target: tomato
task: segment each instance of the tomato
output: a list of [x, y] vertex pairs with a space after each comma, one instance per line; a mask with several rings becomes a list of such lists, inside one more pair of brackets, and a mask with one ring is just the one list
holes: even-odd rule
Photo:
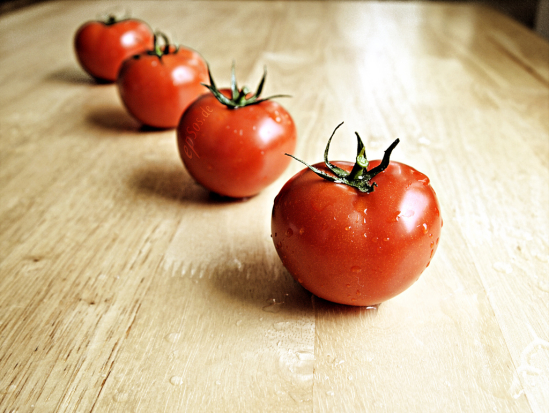
[[153, 34], [147, 23], [134, 19], [117, 20], [111, 16], [106, 22], [92, 21], [83, 24], [77, 31], [74, 44], [77, 57], [80, 64], [85, 71], [99, 81], [108, 82], [115, 82], [119, 69], [123, 61], [133, 55], [140, 53], [153, 47]]
[[158, 128], [175, 128], [182, 114], [188, 105], [207, 90], [201, 83], [207, 81], [208, 77], [207, 65], [199, 53], [187, 48], [178, 47], [169, 44], [169, 40], [163, 35], [166, 44], [162, 48], [158, 45], [156, 37], [154, 49], [132, 57], [124, 62], [120, 70], [117, 82], [118, 89], [122, 102], [130, 114], [143, 124]]
[[263, 99], [259, 98], [266, 76], [265, 72], [256, 93], [252, 96], [246, 87], [239, 91], [236, 83], [233, 70], [231, 89], [218, 90], [210, 76], [210, 87], [211, 92], [200, 97], [184, 112], [177, 129], [178, 146], [181, 158], [187, 170], [197, 182], [214, 193], [233, 198], [243, 198], [255, 195], [278, 178], [287, 167], [290, 159], [283, 154], [295, 150], [297, 133], [293, 119], [281, 105], [270, 98]]
[[407, 165], [389, 160], [390, 154], [398, 140], [386, 151], [383, 160], [367, 161], [361, 139], [357, 134], [359, 153], [356, 163], [327, 161], [329, 142], [325, 154], [325, 163], [318, 163], [297, 173], [285, 184], [275, 199], [272, 214], [272, 237], [277, 252], [284, 266], [303, 287], [319, 297], [337, 303], [360, 306], [376, 305], [393, 297], [410, 287], [429, 265], [438, 246], [443, 222], [437, 197], [426, 175]]

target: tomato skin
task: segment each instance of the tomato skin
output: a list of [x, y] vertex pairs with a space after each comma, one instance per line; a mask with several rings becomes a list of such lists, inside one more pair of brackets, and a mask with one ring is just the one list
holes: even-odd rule
[[[407, 165], [391, 161], [387, 169], [371, 179], [379, 185], [370, 193], [363, 193], [350, 186], [326, 181], [307, 168], [298, 173], [287, 182], [275, 199], [272, 214], [272, 236], [277, 252], [286, 268], [303, 287], [319, 297], [337, 303], [358, 306], [376, 305], [397, 295], [412, 285], [429, 264], [438, 246], [442, 224], [439, 203], [427, 176]], [[353, 164], [348, 162], [331, 162], [350, 172]], [[315, 167], [331, 175], [324, 163], [317, 163]], [[370, 161], [370, 168], [377, 166], [381, 161]]]
[[[290, 114], [278, 103], [272, 100], [266, 100], [260, 103], [235, 109], [229, 108], [219, 102], [213, 94], [209, 93], [198, 98], [184, 113], [177, 128], [178, 145], [181, 158], [187, 170], [198, 183], [211, 191], [221, 195], [236, 198], [249, 197], [255, 195], [278, 178], [289, 164], [290, 158], [283, 154], [294, 152], [297, 136], [296, 127]], [[230, 96], [230, 90], [220, 90], [225, 96]]]
[[119, 94], [124, 105], [130, 114], [143, 124], [158, 128], [175, 128], [182, 114], [188, 105], [208, 90], [200, 84], [208, 81], [208, 72], [206, 63], [198, 53], [190, 49], [180, 48], [177, 52], [173, 47], [169, 54], [165, 54], [160, 57], [153, 54], [144, 53], [126, 60], [121, 67], [117, 83]]
[[133, 19], [126, 19], [111, 24], [98, 21], [91, 21], [83, 24], [76, 32], [74, 44], [77, 59], [84, 70], [98, 81], [107, 82], [114, 82], [117, 78], [120, 67], [123, 61], [132, 56], [152, 48], [154, 36], [148, 25], [141, 21]]

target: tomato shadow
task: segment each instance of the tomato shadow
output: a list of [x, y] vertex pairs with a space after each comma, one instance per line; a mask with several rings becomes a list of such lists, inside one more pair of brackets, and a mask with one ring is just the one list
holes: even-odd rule
[[87, 120], [92, 126], [111, 131], [128, 132], [133, 132], [137, 133], [144, 132], [152, 132], [157, 130], [150, 130], [144, 127], [127, 113], [123, 107], [119, 106], [99, 106], [101, 107], [96, 107], [90, 110], [87, 115]]
[[[298, 284], [286, 270], [276, 256], [273, 245], [272, 251], [264, 254], [246, 254], [251, 245], [246, 246], [245, 241], [243, 246], [240, 240], [234, 242], [239, 246], [231, 249], [220, 261], [224, 263], [223, 267], [213, 271], [214, 275], [209, 280], [210, 285], [217, 290], [218, 294], [231, 301], [239, 302], [239, 306], [249, 308], [265, 319], [287, 316], [292, 319], [299, 318], [305, 315], [313, 313], [312, 295]], [[254, 240], [250, 239], [249, 244]]]
[[216, 194], [206, 189], [194, 181], [194, 180], [186, 171], [181, 162], [167, 162], [159, 157], [158, 161], [154, 160], [147, 165], [145, 165], [133, 173], [129, 181], [129, 186], [138, 193], [176, 202], [188, 202], [213, 206], [233, 205], [245, 202], [247, 200], [226, 197]]
[[89, 85], [96, 85], [101, 86], [111, 84], [113, 83], [99, 82], [97, 81], [81, 69], [73, 66], [67, 66], [47, 74], [46, 80], [53, 82], [72, 84]]
[[151, 127], [140, 123], [127, 112], [122, 105], [118, 106], [107, 106], [104, 105], [93, 108], [87, 115], [87, 121], [93, 126], [108, 130], [115, 131], [143, 133], [160, 133], [173, 130], [172, 129]]
[[367, 315], [374, 318], [377, 317], [378, 311], [381, 307], [383, 303], [369, 306], [355, 306], [335, 303], [321, 298], [315, 295], [313, 299], [314, 300], [315, 310], [318, 314], [328, 316], [332, 319], [355, 317], [360, 317]]

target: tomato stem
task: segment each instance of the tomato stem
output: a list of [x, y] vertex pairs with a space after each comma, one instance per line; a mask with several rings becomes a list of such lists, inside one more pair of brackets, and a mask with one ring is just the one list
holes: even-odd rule
[[[172, 54], [177, 53], [179, 49], [179, 45], [174, 45], [170, 44], [170, 41], [167, 35], [162, 32], [158, 31], [153, 34], [153, 50], [147, 51], [147, 54], [157, 56], [161, 61], [163, 55]], [[158, 41], [161, 37], [163, 45]]]
[[210, 85], [202, 84], [204, 86], [211, 91], [211, 92], [217, 99], [221, 103], [229, 108], [234, 109], [261, 103], [261, 102], [275, 98], [286, 97], [292, 97], [288, 95], [275, 95], [264, 98], [259, 98], [260, 95], [263, 89], [267, 73], [266, 65], [264, 68], [264, 72], [255, 94], [248, 96], [251, 92], [249, 88], [245, 86], [241, 89], [238, 88], [235, 72], [235, 64], [233, 60], [231, 71], [231, 98], [226, 97], [217, 87], [212, 76], [209, 65], [208, 66], [208, 70]]
[[304, 164], [311, 170], [324, 179], [336, 183], [340, 183], [348, 185], [358, 189], [359, 191], [367, 193], [372, 192], [377, 185], [375, 182], [371, 183], [371, 179], [388, 167], [390, 160], [390, 156], [393, 150], [400, 141], [398, 138], [386, 149], [381, 163], [377, 166], [368, 171], [369, 161], [367, 160], [365, 147], [362, 140], [357, 132], [355, 132], [357, 139], [357, 152], [356, 161], [350, 173], [330, 163], [328, 159], [328, 154], [331, 141], [337, 130], [343, 123], [342, 121], [334, 130], [328, 141], [324, 154], [324, 161], [326, 166], [335, 176], [330, 175], [301, 160], [290, 154], [285, 154]]

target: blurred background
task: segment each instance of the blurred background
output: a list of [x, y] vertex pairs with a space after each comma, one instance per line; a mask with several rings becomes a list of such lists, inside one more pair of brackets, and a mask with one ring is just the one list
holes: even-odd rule
[[[542, 36], [549, 40], [549, 0], [445, 0], [448, 2], [475, 2], [487, 5], [511, 17], [522, 24], [535, 31]], [[6, 13], [40, 2], [50, 0], [0, 0], [0, 14]], [[353, 0], [356, 1], [369, 1], [367, 0]], [[399, 1], [409, 1], [407, 0], [396, 0]], [[298, 0], [288, 0], [291, 1], [300, 1]]]

